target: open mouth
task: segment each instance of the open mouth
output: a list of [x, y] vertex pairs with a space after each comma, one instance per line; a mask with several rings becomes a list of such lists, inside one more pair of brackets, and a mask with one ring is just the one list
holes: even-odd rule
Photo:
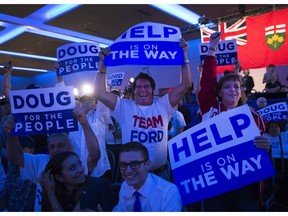
[[135, 178], [137, 174], [125, 174], [125, 178], [128, 180], [133, 180]]
[[139, 94], [140, 99], [141, 98], [143, 98], [147, 97], [147, 94], [146, 93], [144, 94]]

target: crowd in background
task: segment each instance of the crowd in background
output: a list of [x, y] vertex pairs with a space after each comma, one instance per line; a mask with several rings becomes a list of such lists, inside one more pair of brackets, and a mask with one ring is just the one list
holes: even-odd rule
[[[8, 92], [13, 89], [11, 82], [13, 67], [10, 63], [4, 66], [4, 77], [2, 85], [1, 112], [0, 145], [1, 151], [0, 176], [0, 206], [2, 211], [152, 211], [165, 212], [174, 211], [288, 211], [288, 142], [287, 121], [268, 122], [259, 115], [258, 110], [267, 106], [267, 100], [264, 96], [257, 99], [257, 107], [252, 107], [251, 112], [261, 133], [253, 140], [256, 147], [267, 151], [276, 171], [276, 176], [187, 206], [182, 206], [182, 201], [178, 188], [174, 183], [169, 160], [167, 144], [168, 140], [187, 130], [192, 126], [230, 109], [233, 109], [246, 103], [250, 100], [254, 100], [254, 81], [248, 69], [241, 69], [239, 63], [235, 65], [235, 71], [228, 71], [217, 83], [215, 53], [221, 33], [217, 32], [211, 35], [209, 51], [204, 63], [199, 69], [200, 76], [195, 86], [196, 95], [195, 99], [199, 109], [197, 113], [197, 123], [191, 124], [193, 117], [188, 105], [193, 103], [193, 87], [189, 62], [187, 55], [188, 45], [182, 38], [179, 43], [184, 55], [184, 62], [181, 66], [181, 83], [162, 97], [155, 99], [154, 94], [156, 84], [151, 76], [145, 73], [139, 73], [131, 85], [124, 88], [123, 92], [115, 89], [108, 91], [105, 86], [106, 78], [106, 68], [104, 60], [111, 50], [105, 49], [99, 53], [99, 70], [95, 77], [95, 95], [81, 95], [73, 112], [78, 122], [78, 131], [64, 133], [27, 136], [12, 136], [11, 132], [15, 125], [15, 120], [11, 112]], [[287, 87], [281, 84], [274, 65], [270, 64], [263, 78], [265, 85], [264, 93], [274, 93], [287, 91]], [[159, 124], [150, 130], [146, 127], [155, 116]], [[65, 86], [63, 78], [59, 75], [56, 86]], [[26, 89], [41, 88], [33, 84]], [[265, 193], [260, 193], [263, 188], [265, 183]], [[272, 198], [271, 205], [266, 203]]]

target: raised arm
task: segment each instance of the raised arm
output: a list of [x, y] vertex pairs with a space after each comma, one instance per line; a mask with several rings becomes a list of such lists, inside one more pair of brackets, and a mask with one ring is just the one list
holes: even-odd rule
[[15, 125], [14, 116], [10, 115], [9, 114], [7, 118], [2, 125], [3, 129], [4, 130], [7, 137], [7, 141], [6, 146], [7, 157], [8, 161], [15, 164], [23, 167], [24, 165], [24, 154], [20, 145], [18, 138], [18, 136], [11, 136], [11, 131], [14, 127]]
[[62, 76], [57, 76], [57, 70], [58, 70], [60, 66], [58, 62], [56, 62], [54, 66], [54, 70], [56, 74], [57, 78], [57, 81], [56, 86], [60, 85], [61, 87], [62, 85], [65, 86], [64, 81]]
[[220, 32], [215, 32], [210, 36], [210, 40], [208, 52], [206, 57], [205, 57], [203, 66], [202, 71], [202, 76], [200, 82], [200, 87], [201, 87], [197, 95], [197, 98], [198, 102], [201, 112], [203, 115], [209, 111], [211, 107], [214, 103], [216, 99], [216, 93], [215, 88], [217, 84], [216, 60], [215, 56], [216, 54], [216, 50], [221, 34]]
[[106, 84], [105, 86], [106, 80], [106, 72], [107, 68], [104, 64], [104, 56], [108, 56], [110, 51], [109, 48], [106, 48], [100, 52], [99, 55], [99, 70], [97, 73], [94, 84], [94, 93], [97, 99], [107, 106], [109, 109], [114, 110], [117, 100], [117, 96], [114, 94], [110, 92], [106, 91]]
[[101, 156], [100, 148], [99, 147], [98, 140], [91, 127], [87, 119], [85, 112], [81, 109], [79, 105], [75, 105], [77, 106], [73, 109], [73, 114], [74, 114], [81, 125], [82, 126], [86, 142], [88, 151], [87, 165], [88, 169], [88, 174], [90, 174], [93, 170], [97, 164]]
[[180, 85], [176, 86], [170, 93], [169, 91], [169, 97], [170, 103], [172, 107], [176, 106], [180, 100], [188, 91], [191, 88], [192, 84], [191, 73], [189, 61], [187, 56], [188, 44], [182, 37], [180, 40], [180, 45], [182, 48], [184, 56], [184, 65], [181, 65], [181, 78], [180, 76], [181, 81]]
[[236, 75], [240, 75], [241, 68], [240, 63], [237, 59], [234, 63], [234, 72]]
[[12, 63], [8, 62], [10, 63], [5, 64], [4, 67], [5, 73], [4, 78], [2, 82], [2, 89], [3, 93], [7, 99], [8, 97], [9, 99], [9, 93], [11, 89], [11, 76], [13, 69]]

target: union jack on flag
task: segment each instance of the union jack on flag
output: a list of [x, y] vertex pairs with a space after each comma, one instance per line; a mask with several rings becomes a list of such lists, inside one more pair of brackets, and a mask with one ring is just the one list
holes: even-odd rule
[[[222, 32], [221, 33], [221, 40], [236, 40], [237, 45], [238, 45], [242, 46], [247, 44], [247, 39], [246, 22], [246, 18], [242, 18], [236, 22], [228, 22], [220, 23], [218, 26], [218, 31]], [[215, 30], [210, 29], [206, 28], [202, 28], [201, 30], [200, 28], [201, 35], [201, 39], [202, 43], [207, 42], [209, 42], [210, 38], [210, 36]]]

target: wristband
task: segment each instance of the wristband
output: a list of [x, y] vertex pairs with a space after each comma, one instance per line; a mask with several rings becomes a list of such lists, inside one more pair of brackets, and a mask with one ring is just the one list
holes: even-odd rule
[[185, 64], [189, 64], [189, 60], [187, 58], [184, 62]]
[[102, 71], [98, 71], [98, 73], [102, 74], [106, 74], [106, 72]]
[[216, 52], [216, 48], [212, 47], [208, 47], [210, 48], [208, 49]]

